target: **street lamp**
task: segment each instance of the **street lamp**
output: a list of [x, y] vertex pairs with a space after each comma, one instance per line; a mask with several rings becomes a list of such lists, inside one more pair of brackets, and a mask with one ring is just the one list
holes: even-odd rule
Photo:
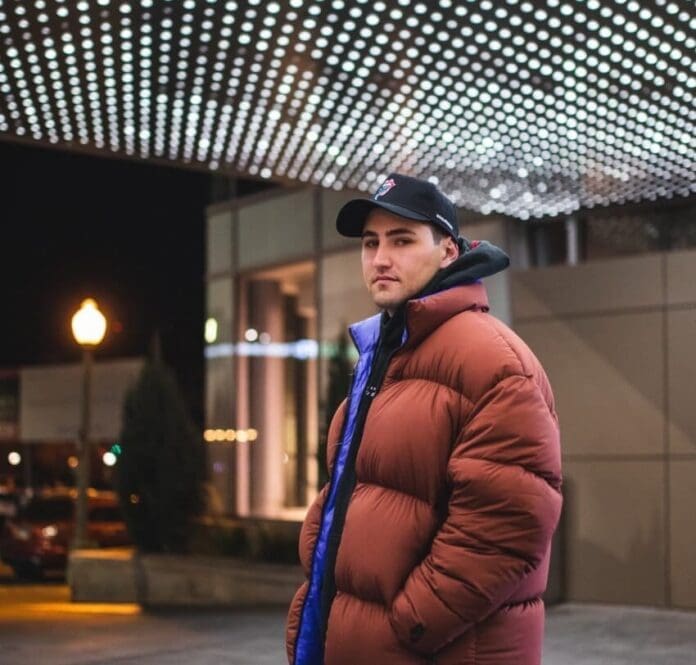
[[96, 301], [92, 299], [87, 299], [82, 302], [80, 309], [73, 316], [71, 322], [73, 335], [78, 344], [83, 347], [83, 374], [81, 408], [81, 425], [79, 430], [78, 443], [77, 489], [76, 506], [76, 521], [73, 545], [75, 549], [87, 547], [89, 543], [87, 537], [87, 493], [90, 477], [89, 437], [90, 419], [90, 389], [93, 352], [103, 339], [106, 329], [106, 320], [103, 314], [99, 311]]

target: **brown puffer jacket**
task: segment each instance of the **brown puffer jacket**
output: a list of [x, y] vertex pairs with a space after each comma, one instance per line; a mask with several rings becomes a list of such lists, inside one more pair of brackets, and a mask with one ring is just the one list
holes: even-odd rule
[[[325, 665], [540, 665], [545, 609], [540, 597], [546, 586], [551, 538], [562, 509], [559, 434], [551, 389], [540, 363], [516, 334], [489, 313], [484, 286], [477, 284], [458, 286], [406, 305], [407, 343], [391, 359], [381, 388], [368, 411], [355, 465], [356, 483], [349, 502], [335, 563], [335, 596], [330, 608], [323, 655]], [[300, 558], [308, 578], [329, 486], [325, 486], [309, 510], [301, 533]], [[308, 586], [306, 582], [298, 591], [290, 608], [287, 626], [288, 657], [291, 664]], [[346, 411], [345, 402], [335, 415], [329, 433], [329, 467], [333, 469]]]

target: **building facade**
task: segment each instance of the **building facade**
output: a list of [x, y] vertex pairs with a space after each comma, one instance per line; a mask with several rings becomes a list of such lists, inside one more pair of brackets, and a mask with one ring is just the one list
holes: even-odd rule
[[[472, 239], [487, 239], [507, 250], [513, 260], [511, 269], [486, 281], [494, 315], [513, 326], [543, 362], [554, 388], [562, 430], [566, 503], [559, 539], [557, 571], [568, 599], [696, 608], [695, 518], [690, 507], [696, 500], [696, 424], [690, 402], [690, 385], [696, 373], [696, 356], [691, 343], [696, 337], [696, 218], [693, 202], [668, 206], [589, 211], [569, 219], [526, 223], [500, 217], [473, 218], [461, 213], [462, 233]], [[375, 312], [360, 278], [360, 242], [337, 235], [334, 226], [336, 212], [354, 194], [318, 189], [285, 190], [214, 206], [208, 210], [206, 393], [206, 429], [212, 478], [229, 514], [301, 520], [319, 485], [322, 438], [330, 411], [338, 358], [346, 325]]]
[[[79, 364], [55, 364], [0, 370], [0, 486], [5, 482], [18, 487], [37, 489], [60, 485], [73, 485], [78, 462], [76, 446], [81, 422], [83, 367]], [[89, 437], [91, 452], [91, 483], [98, 488], [112, 487], [114, 458], [103, 457], [118, 441], [121, 429], [123, 406], [126, 393], [135, 382], [143, 366], [143, 358], [124, 358], [97, 361], [94, 365], [90, 395], [91, 417]]]

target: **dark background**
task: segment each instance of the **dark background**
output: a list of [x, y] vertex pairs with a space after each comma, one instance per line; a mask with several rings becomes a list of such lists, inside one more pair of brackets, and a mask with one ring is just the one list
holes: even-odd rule
[[[213, 191], [221, 192], [220, 178], [205, 173], [126, 160], [89, 156], [0, 141], [0, 281], [1, 297], [0, 368], [80, 361], [80, 350], [73, 339], [69, 321], [85, 297], [94, 297], [110, 323], [104, 342], [97, 351], [97, 358], [137, 356], [148, 353], [155, 332], [159, 333], [164, 360], [174, 369], [196, 423], [203, 424], [203, 364], [205, 207], [213, 201]], [[239, 196], [265, 187], [259, 182], [239, 180], [234, 185]]]

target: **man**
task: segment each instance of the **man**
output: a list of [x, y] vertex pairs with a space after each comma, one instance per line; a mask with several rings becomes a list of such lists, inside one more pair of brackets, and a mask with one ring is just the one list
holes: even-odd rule
[[307, 514], [300, 540], [300, 557], [308, 578], [296, 595], [288, 616], [287, 639], [289, 662], [293, 665], [540, 665], [544, 617], [542, 595], [547, 579], [551, 537], [561, 508], [559, 434], [552, 393], [542, 368], [528, 347], [502, 323], [489, 314], [486, 292], [479, 279], [505, 269], [510, 261], [501, 250], [486, 242], [470, 243], [459, 236], [455, 206], [431, 183], [392, 173], [371, 199], [350, 200], [339, 213], [336, 226], [342, 235], [362, 237], [362, 270], [367, 289], [382, 313], [350, 328], [360, 355], [348, 397], [335, 414], [328, 436], [329, 480]]

